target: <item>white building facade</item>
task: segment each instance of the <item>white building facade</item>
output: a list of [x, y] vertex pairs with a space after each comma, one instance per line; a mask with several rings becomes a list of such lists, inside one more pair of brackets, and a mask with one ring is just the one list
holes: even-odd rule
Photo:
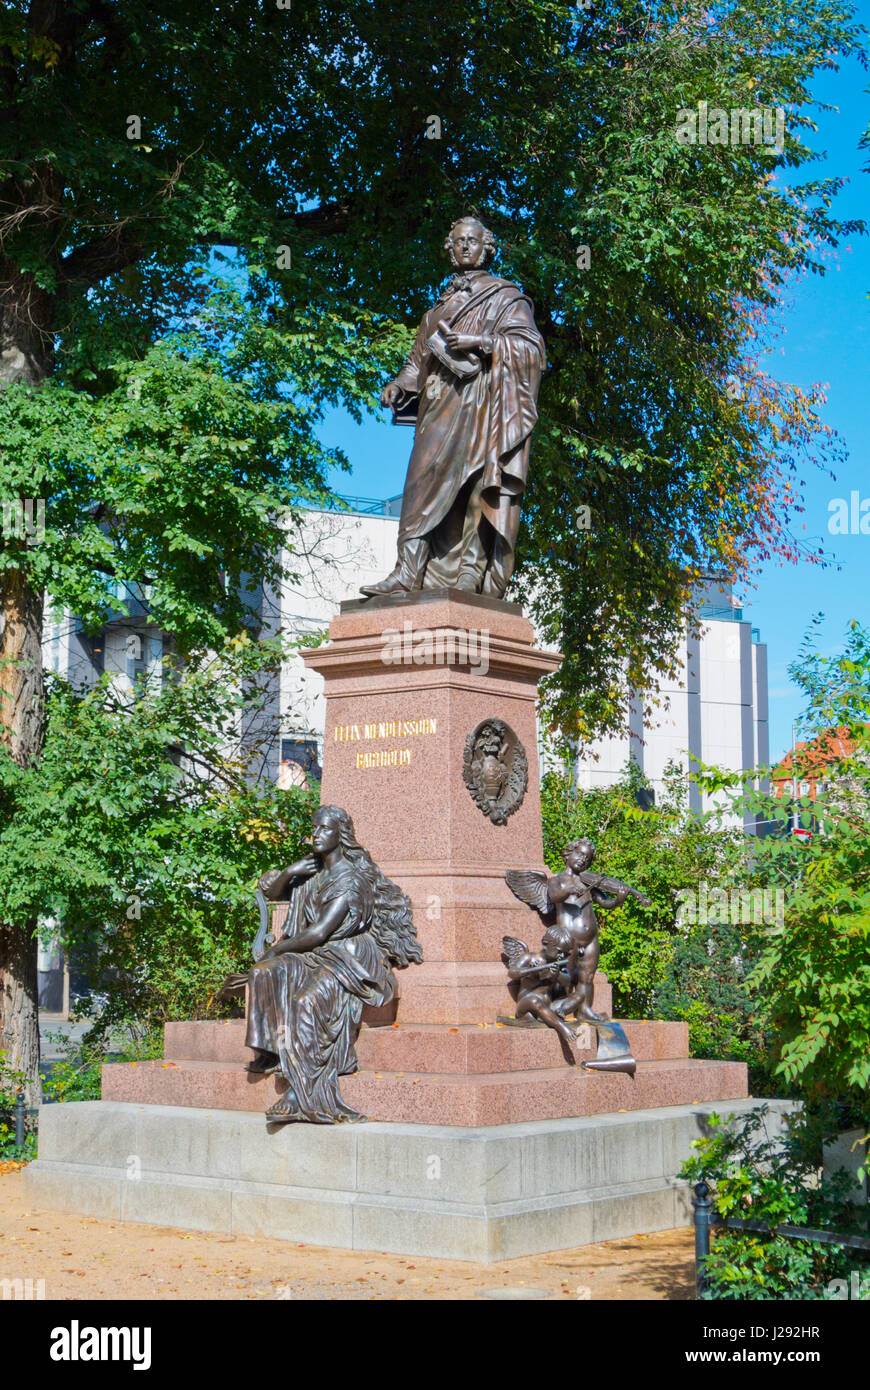
[[[629, 700], [628, 728], [623, 736], [602, 738], [583, 751], [577, 765], [577, 784], [584, 788], [613, 785], [632, 758], [659, 795], [663, 789], [665, 768], [672, 761], [688, 772], [698, 762], [736, 771], [769, 764], [767, 650], [731, 595], [730, 585], [711, 579], [700, 588], [698, 633], [685, 633], [677, 653], [678, 675], [646, 694], [634, 693]], [[692, 786], [689, 805], [694, 812], [711, 809], [714, 802]], [[652, 701], [653, 709], [644, 728], [643, 711]], [[745, 822], [746, 830], [755, 830], [754, 823]]]

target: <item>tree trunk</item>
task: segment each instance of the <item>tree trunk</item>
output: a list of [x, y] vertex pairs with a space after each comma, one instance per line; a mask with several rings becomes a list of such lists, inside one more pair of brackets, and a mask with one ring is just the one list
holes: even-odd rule
[[34, 590], [22, 568], [0, 572], [0, 739], [19, 765], [26, 767], [37, 761], [42, 749], [44, 736], [44, 688], [42, 658], [43, 597], [41, 592]]
[[[41, 592], [35, 591], [21, 569], [0, 573], [0, 738], [16, 762], [26, 767], [38, 758], [44, 739], [44, 695], [41, 643], [43, 602]], [[36, 922], [26, 925], [0, 925], [0, 1049], [6, 1052], [5, 1064], [28, 1075], [26, 1097], [28, 1105], [38, 1105], [41, 1098], [39, 1051]]]
[[[29, 582], [25, 543], [18, 537], [0, 535], [0, 544], [7, 544], [23, 557], [20, 566], [0, 571], [0, 741], [20, 767], [31, 766], [39, 757], [43, 746], [45, 718], [42, 655], [43, 593]], [[37, 1106], [40, 1096], [36, 920], [25, 923], [0, 923], [0, 1049], [6, 1053], [6, 1065], [27, 1074], [26, 1103]], [[18, 381], [37, 386], [51, 370], [51, 339], [49, 328], [55, 305], [24, 276], [11, 273], [8, 263], [0, 262], [0, 390]], [[27, 543], [38, 543], [38, 537], [28, 537]]]
[[26, 1074], [25, 1101], [28, 1106], [38, 1106], [41, 1100], [40, 1057], [38, 1015], [37, 944], [35, 936], [36, 923], [32, 922], [25, 927], [0, 927], [0, 1049], [5, 1055], [3, 1059], [5, 1067]]

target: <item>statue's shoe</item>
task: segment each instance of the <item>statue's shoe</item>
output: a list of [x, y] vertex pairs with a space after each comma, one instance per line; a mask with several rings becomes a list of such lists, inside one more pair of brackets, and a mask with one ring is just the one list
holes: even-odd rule
[[376, 596], [406, 593], [410, 591], [406, 583], [399, 577], [401, 571], [397, 568], [381, 582], [361, 587], [360, 592], [367, 596]]
[[265, 1112], [266, 1121], [270, 1124], [279, 1123], [288, 1123], [302, 1120], [301, 1112], [286, 1102], [278, 1101]]
[[455, 588], [463, 592], [478, 593], [481, 589], [482, 578], [479, 574], [472, 570], [460, 570], [455, 583]]

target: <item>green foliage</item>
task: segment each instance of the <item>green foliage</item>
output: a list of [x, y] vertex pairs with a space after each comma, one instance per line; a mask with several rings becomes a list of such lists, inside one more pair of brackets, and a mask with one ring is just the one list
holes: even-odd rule
[[[24, 770], [0, 749], [0, 919], [19, 923], [49, 912], [60, 924], [60, 935], [106, 1000], [99, 1027], [130, 1021], [149, 1029], [172, 1017], [197, 1018], [226, 1012], [212, 998], [227, 974], [247, 967], [257, 921], [252, 896], [258, 877], [278, 859], [295, 857], [308, 833], [317, 793], [296, 788], [285, 791], [258, 777], [264, 747], [240, 734], [242, 707], [254, 715], [265, 708], [283, 648], [241, 637], [229, 640], [219, 653], [193, 654], [184, 662], [168, 662], [161, 680], [141, 680], [132, 697], [119, 694], [107, 676], [90, 691], [77, 691], [57, 679], [50, 687], [47, 739], [40, 763]], [[264, 715], [262, 734], [266, 741], [273, 733]]]
[[681, 891], [726, 871], [734, 855], [735, 836], [703, 830], [687, 808], [688, 784], [676, 767], [669, 768], [663, 798], [649, 811], [642, 810], [637, 801], [637, 792], [648, 785], [633, 761], [619, 782], [605, 789], [581, 790], [566, 773], [549, 772], [541, 784], [545, 860], [554, 872], [562, 868], [561, 849], [572, 839], [588, 837], [597, 845], [596, 868], [644, 892], [653, 901], [650, 909], [631, 897], [617, 911], [600, 913], [602, 954], [601, 966], [614, 988], [614, 1014], [624, 1017], [649, 1017], [656, 1009], [657, 991], [667, 975], [679, 939], [678, 920]]
[[862, 1208], [853, 1204], [859, 1190], [843, 1169], [831, 1176], [819, 1176], [822, 1143], [835, 1134], [835, 1112], [829, 1108], [788, 1117], [784, 1138], [771, 1140], [767, 1128], [767, 1106], [725, 1126], [716, 1114], [709, 1117], [710, 1134], [692, 1144], [696, 1154], [682, 1165], [680, 1176], [690, 1182], [706, 1181], [713, 1188], [712, 1199], [721, 1216], [760, 1222], [771, 1227], [771, 1234], [714, 1228], [710, 1256], [705, 1267], [710, 1284], [706, 1298], [735, 1300], [824, 1299], [832, 1297], [825, 1287], [834, 1279], [848, 1279], [856, 1271], [864, 1297], [870, 1296], [870, 1258], [865, 1253], [816, 1241], [797, 1240], [772, 1233], [772, 1228], [783, 1225], [847, 1234], [868, 1234]]
[[[330, 455], [316, 444], [316, 423], [324, 402], [364, 411], [407, 345], [407, 331], [441, 277], [443, 235], [459, 212], [479, 212], [502, 240], [498, 272], [518, 279], [535, 302], [551, 366], [543, 385], [517, 581], [545, 635], [560, 643], [567, 659], [548, 685], [552, 718], [568, 735], [622, 725], [626, 690], [671, 665], [692, 575], [792, 550], [787, 530], [799, 463], [837, 454], [818, 417], [819, 394], [772, 381], [756, 359], [788, 276], [824, 272], [826, 251], [857, 228], [830, 216], [839, 180], [796, 176], [815, 158], [804, 138], [816, 112], [813, 81], [861, 44], [850, 0], [734, 0], [726, 6], [603, 0], [587, 10], [559, 0], [519, 5], [510, 0], [433, 10], [429, 0], [406, 0], [398, 33], [392, 4], [297, 0], [289, 8], [224, 0], [217, 25], [211, 0], [162, 0], [125, 10], [91, 0], [45, 8], [12, 0], [0, 12], [0, 144], [2, 291], [22, 359], [48, 380], [38, 399], [16, 387], [0, 416], [2, 487], [48, 500], [46, 552], [9, 553], [79, 613], [99, 608], [97, 568], [108, 559], [119, 580], [153, 574], [159, 619], [189, 643], [243, 621], [218, 576], [263, 572], [274, 540], [269, 514], [321, 489]], [[703, 99], [726, 108], [782, 104], [788, 113], [784, 148], [683, 146], [674, 138], [678, 111]], [[215, 351], [196, 282], [214, 245], [224, 248], [244, 302], [230, 332], [238, 357]], [[577, 504], [592, 508], [592, 530], [575, 527]], [[442, 120], [442, 140], [424, 138], [430, 112]], [[577, 246], [591, 247], [591, 268], [577, 269]], [[200, 340], [196, 350], [171, 338], [178, 328]]]
[[[357, 399], [371, 384], [362, 368], [358, 384], [319, 382], [298, 341], [260, 321], [249, 300], [224, 285], [210, 294], [208, 285], [194, 292], [185, 320], [196, 325], [144, 347], [141, 360], [117, 355], [109, 368], [78, 381], [76, 357], [39, 390], [19, 383], [0, 392], [0, 496], [24, 495], [45, 500], [45, 532], [38, 545], [8, 536], [0, 549], [0, 570], [24, 568], [35, 586], [46, 589], [56, 607], [69, 606], [87, 625], [100, 626], [110, 609], [125, 608], [122, 585], [147, 582], [150, 619], [172, 634], [180, 648], [221, 642], [225, 634], [252, 627], [253, 615], [245, 606], [245, 576], [253, 574], [275, 582], [282, 572], [279, 561], [282, 544], [292, 552], [298, 505], [325, 501], [327, 467], [347, 464], [341, 455], [318, 444], [316, 430], [326, 396]], [[301, 404], [288, 393], [308, 393]]]
[[774, 1078], [772, 1060], [774, 1037], [765, 1006], [764, 997], [750, 987], [748, 979], [761, 947], [762, 929], [753, 924], [709, 923], [691, 925], [678, 935], [674, 949], [655, 994], [654, 1016], [687, 1021], [691, 1056], [748, 1063], [750, 1093], [764, 1095], [788, 1095], [781, 1078]]
[[[844, 652], [827, 658], [816, 654], [809, 638], [790, 672], [806, 693], [808, 706], [800, 731], [811, 738], [837, 728], [850, 740], [854, 751], [831, 764], [816, 800], [799, 796], [795, 804], [805, 828], [815, 827], [809, 841], [778, 832], [758, 840], [753, 852], [755, 880], [771, 887], [785, 886], [786, 907], [783, 925], [767, 931], [749, 986], [768, 1000], [769, 1017], [780, 1039], [776, 1073], [812, 1096], [848, 1100], [870, 1119], [870, 823], [870, 635], [858, 623], [852, 623]], [[756, 816], [782, 828], [789, 810], [785, 800], [752, 788], [730, 794], [730, 809]], [[818, 765], [800, 766], [811, 754], [798, 752], [797, 779], [819, 775]]]
[[111, 1045], [104, 1036], [75, 1042], [68, 1038], [64, 1039], [62, 1056], [51, 1064], [51, 1071], [44, 1088], [44, 1100], [58, 1103], [101, 1100], [101, 1069], [105, 1062], [132, 1062], [163, 1058], [163, 1039], [161, 1031], [143, 1032], [139, 1039], [127, 1037], [121, 1045]]

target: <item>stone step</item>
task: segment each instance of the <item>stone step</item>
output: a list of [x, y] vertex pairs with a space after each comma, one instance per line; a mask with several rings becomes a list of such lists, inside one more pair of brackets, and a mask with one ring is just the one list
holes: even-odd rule
[[[75, 1102], [44, 1106], [40, 1113], [38, 1161], [25, 1166], [22, 1177], [31, 1210], [47, 1208], [118, 1220], [340, 1247], [490, 1262], [689, 1224], [691, 1191], [676, 1176], [714, 1108], [725, 1119], [757, 1109], [763, 1102], [741, 1100], [721, 1105], [691, 1105], [652, 1111], [478, 1129], [374, 1124], [324, 1127], [307, 1125], [266, 1126], [259, 1114], [98, 1102]], [[769, 1139], [776, 1139], [794, 1102], [771, 1100], [765, 1126]]]
[[[346, 1102], [373, 1120], [401, 1123], [475, 1127], [574, 1117], [743, 1098], [747, 1096], [747, 1071], [743, 1063], [673, 1059], [638, 1063], [637, 1076], [587, 1071], [566, 1065], [525, 1071], [469, 1074], [423, 1073], [364, 1070], [341, 1079], [341, 1091]], [[215, 1110], [265, 1111], [285, 1088], [282, 1079], [251, 1075], [234, 1062], [170, 1060], [150, 1062], [107, 1064], [103, 1069], [103, 1099], [145, 1105], [174, 1105]]]
[[[449, 1026], [425, 1024], [404, 1024], [379, 1028], [363, 1027], [356, 1047], [361, 1069], [466, 1074], [526, 1071], [569, 1064], [569, 1053], [553, 1030], [544, 1027], [522, 1028], [501, 1024]], [[194, 1060], [247, 1063], [253, 1054], [244, 1044], [245, 1020], [207, 1022], [181, 1022], [165, 1024], [165, 1060]], [[688, 1025], [680, 1022], [627, 1020], [622, 1023], [637, 1061], [684, 1059], [688, 1056]], [[573, 1050], [573, 1061], [592, 1060], [598, 1047], [593, 1029], [586, 1027], [579, 1029], [577, 1047]]]

